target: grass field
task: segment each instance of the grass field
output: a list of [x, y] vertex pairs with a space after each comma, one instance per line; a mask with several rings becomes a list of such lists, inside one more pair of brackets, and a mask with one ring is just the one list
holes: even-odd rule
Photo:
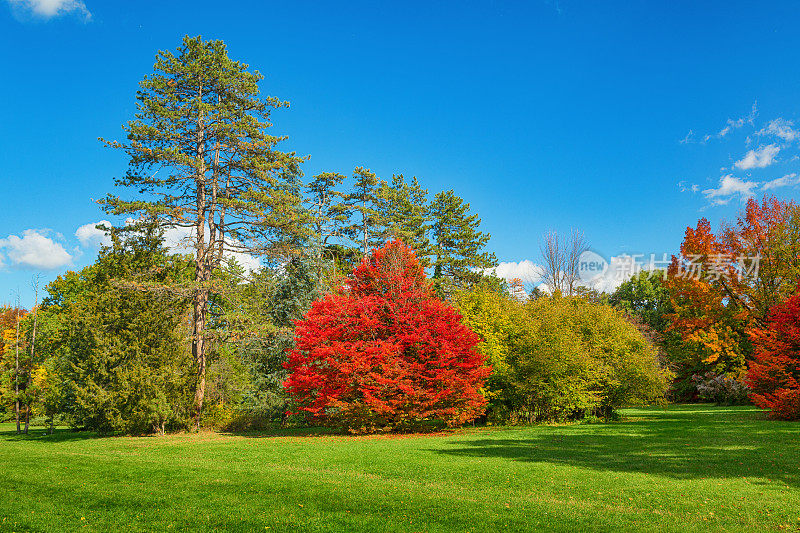
[[625, 530], [716, 531], [800, 530], [800, 424], [767, 421], [759, 411], [747, 407], [674, 406], [667, 409], [625, 410], [623, 421], [609, 424], [466, 429], [447, 434], [403, 437], [355, 437], [315, 435], [310, 431], [279, 435], [227, 435], [210, 433], [140, 438], [99, 438], [63, 430], [46, 437], [39, 429], [26, 437], [13, 435], [11, 424], [0, 425], [0, 530], [192, 530], [431, 531], [539, 530], [558, 531], [618, 531]]

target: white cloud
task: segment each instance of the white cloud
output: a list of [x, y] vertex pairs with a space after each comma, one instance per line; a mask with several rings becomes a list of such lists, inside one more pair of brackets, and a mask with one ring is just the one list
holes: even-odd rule
[[679, 190], [683, 193], [688, 192], [695, 193], [699, 192], [699, 185], [695, 184], [690, 184], [684, 180], [683, 180], [678, 183]]
[[[194, 249], [192, 245], [192, 240], [194, 237], [194, 228], [178, 227], [172, 227], [165, 230], [164, 237], [164, 246], [174, 253], [189, 254], [194, 253]], [[244, 270], [253, 272], [259, 270], [262, 266], [260, 259], [252, 255], [238, 251], [226, 250], [224, 254], [225, 258], [233, 258]], [[231, 245], [236, 244], [230, 239], [226, 238], [226, 243]], [[133, 223], [130, 219], [127, 223]]]
[[72, 256], [65, 250], [63, 246], [48, 237], [49, 230], [28, 229], [22, 232], [22, 237], [15, 235], [10, 235], [4, 239], [0, 239], [0, 249], [4, 250], [12, 266], [49, 270], [56, 269], [68, 265], [72, 262]]
[[768, 166], [774, 162], [774, 159], [780, 150], [780, 147], [774, 144], [764, 145], [755, 150], [749, 150], [745, 156], [745, 157], [735, 163], [735, 167], [744, 170], [756, 168], [763, 168]]
[[583, 285], [601, 292], [612, 293], [623, 283], [637, 273], [638, 266], [634, 257], [629, 255], [623, 255], [619, 256], [613, 256], [609, 259], [607, 268], [604, 273], [588, 282], [584, 282]]
[[74, 13], [82, 16], [87, 20], [91, 19], [91, 14], [82, 0], [6, 0], [14, 8], [29, 12], [36, 16], [47, 19], [66, 14]]
[[75, 235], [83, 247], [92, 247], [109, 246], [111, 243], [111, 238], [107, 233], [97, 228], [98, 225], [113, 226], [108, 220], [101, 220], [97, 222], [85, 224], [81, 226], [76, 230]]
[[753, 125], [756, 117], [758, 115], [757, 102], [754, 102], [752, 106], [751, 111], [748, 115], [737, 119], [727, 119], [725, 125], [716, 133], [703, 135], [699, 141], [696, 140], [694, 131], [691, 129], [684, 139], [680, 140], [680, 144], [693, 144], [698, 142], [703, 145], [712, 139], [719, 139], [723, 138], [733, 131], [742, 127], [746, 124]]
[[788, 142], [794, 141], [800, 137], [800, 131], [794, 129], [794, 124], [792, 121], [781, 118], [777, 118], [769, 122], [767, 126], [755, 133], [758, 135], [763, 136], [774, 136]]
[[518, 278], [526, 285], [533, 284], [541, 279], [543, 275], [543, 268], [529, 260], [523, 260], [519, 262], [501, 262], [498, 266], [493, 269], [489, 269], [489, 272], [493, 272], [497, 276], [508, 281]]
[[745, 181], [728, 174], [720, 178], [719, 187], [715, 189], [707, 189], [702, 192], [707, 199], [711, 200], [712, 204], [717, 205], [723, 205], [728, 203], [730, 199], [738, 195], [742, 200], [753, 196], [753, 191], [759, 187], [758, 183], [751, 181]]
[[795, 173], [791, 173], [779, 178], [774, 179], [766, 182], [762, 185], [762, 190], [770, 190], [779, 188], [783, 187], [792, 186], [800, 184], [800, 177]]
[[757, 106], [757, 102], [754, 102], [752, 106], [750, 114], [745, 117], [742, 117], [736, 120], [728, 119], [725, 126], [721, 129], [717, 135], [717, 137], [722, 138], [732, 131], [742, 127], [747, 123], [753, 126], [754, 120], [758, 113]]

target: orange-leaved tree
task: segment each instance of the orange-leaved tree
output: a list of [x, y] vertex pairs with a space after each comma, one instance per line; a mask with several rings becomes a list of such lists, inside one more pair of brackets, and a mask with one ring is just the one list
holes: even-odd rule
[[725, 224], [714, 234], [708, 220], [702, 218], [695, 228], [687, 227], [680, 257], [673, 256], [667, 282], [675, 312], [671, 315], [672, 329], [680, 333], [687, 346], [687, 360], [679, 362], [678, 376], [710, 370], [741, 377], [752, 352], [749, 332], [766, 326], [770, 308], [793, 294], [800, 277], [800, 210], [795, 203], [768, 197], [759, 202], [751, 198], [735, 224]]
[[364, 258], [345, 285], [315, 302], [305, 317], [296, 323], [295, 346], [285, 366], [291, 373], [284, 385], [301, 410], [316, 422], [354, 432], [368, 432], [386, 430], [407, 430], [463, 424], [483, 414], [487, 402], [480, 390], [491, 370], [476, 349], [479, 339], [463, 322], [458, 310], [435, 297], [414, 252], [399, 241], [392, 241]]

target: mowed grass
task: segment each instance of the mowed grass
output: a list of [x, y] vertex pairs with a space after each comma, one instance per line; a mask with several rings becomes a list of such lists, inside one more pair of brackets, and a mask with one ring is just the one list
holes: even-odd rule
[[800, 424], [769, 421], [761, 412], [748, 407], [674, 406], [626, 411], [622, 422], [606, 424], [467, 429], [427, 436], [375, 437], [325, 436], [309, 430], [272, 435], [228, 435], [211, 433], [137, 438], [101, 438], [62, 429], [50, 437], [37, 430], [27, 437], [14, 435], [10, 423], [0, 426], [0, 530], [70, 531], [146, 530], [337, 531], [484, 531], [495, 530], [600, 531], [743, 531], [800, 529]]

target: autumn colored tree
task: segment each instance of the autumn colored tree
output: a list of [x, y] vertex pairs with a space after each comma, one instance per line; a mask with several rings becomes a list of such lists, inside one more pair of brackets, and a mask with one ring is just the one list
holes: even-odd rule
[[2, 336], [0, 347], [0, 401], [4, 405], [13, 404], [13, 410], [15, 417], [17, 433], [21, 433], [20, 420], [20, 386], [23, 382], [23, 374], [21, 370], [24, 366], [25, 348], [23, 344], [21, 332], [21, 322], [28, 312], [20, 307], [3, 306], [0, 310], [0, 332]]
[[291, 373], [284, 385], [304, 413], [317, 422], [355, 432], [368, 432], [384, 430], [406, 430], [433, 425], [457, 425], [481, 416], [487, 403], [480, 390], [490, 371], [475, 348], [480, 339], [463, 323], [461, 314], [451, 306], [435, 298], [422, 268], [413, 251], [398, 241], [392, 241], [369, 255], [357, 266], [345, 286], [315, 302], [304, 318], [296, 323], [296, 348], [291, 352], [286, 367]]
[[741, 377], [752, 351], [749, 329], [763, 328], [767, 321], [771, 307], [792, 295], [800, 279], [800, 208], [794, 203], [765, 197], [761, 202], [751, 199], [735, 224], [724, 225], [714, 234], [708, 220], [702, 218], [695, 227], [687, 228], [679, 257], [673, 257], [667, 281], [674, 313], [669, 316], [672, 329], [680, 334], [691, 355], [686, 362], [688, 371], [683, 373], [711, 371]]
[[750, 395], [752, 401], [760, 407], [770, 410], [773, 417], [788, 420], [800, 420], [800, 295], [795, 295], [784, 302], [773, 307], [769, 317], [767, 327], [750, 330], [755, 348], [754, 359], [749, 368], [746, 380], [752, 391]]

